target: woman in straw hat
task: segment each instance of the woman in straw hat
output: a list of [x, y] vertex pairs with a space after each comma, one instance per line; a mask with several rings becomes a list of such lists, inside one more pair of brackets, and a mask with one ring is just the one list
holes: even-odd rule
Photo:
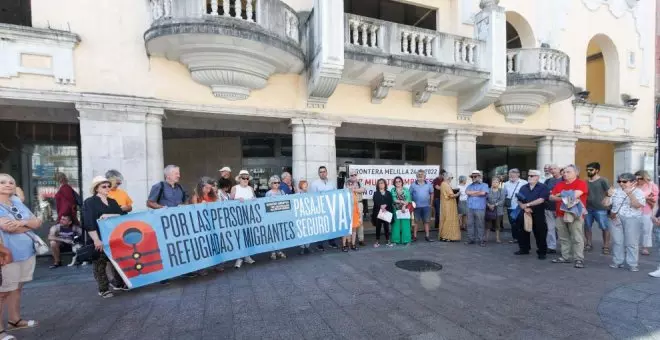
[[[247, 170], [241, 170], [236, 178], [238, 184], [232, 187], [230, 195], [231, 199], [243, 201], [255, 199], [256, 197], [254, 190], [249, 184], [249, 183], [252, 178]], [[235, 263], [235, 268], [240, 268], [244, 262], [251, 264], [256, 262], [249, 256], [245, 256], [247, 257], [237, 259]]]
[[99, 258], [93, 262], [94, 276], [98, 284], [99, 296], [106, 298], [114, 297], [110, 289], [119, 290], [128, 290], [116, 270], [112, 267], [114, 279], [118, 282], [111, 286], [106, 271], [106, 266], [110, 262], [103, 250], [103, 245], [97, 220], [126, 214], [115, 200], [108, 196], [111, 188], [111, 184], [109, 180], [102, 176], [97, 176], [93, 178], [90, 188], [90, 192], [91, 196], [84, 201], [83, 208], [84, 229], [86, 229], [94, 242], [94, 246], [99, 253]]

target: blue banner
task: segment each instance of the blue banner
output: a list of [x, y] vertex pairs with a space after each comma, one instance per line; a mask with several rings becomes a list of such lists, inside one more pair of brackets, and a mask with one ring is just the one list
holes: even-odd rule
[[171, 278], [250, 255], [274, 251], [301, 245], [349, 235], [351, 231], [353, 203], [351, 193], [347, 190], [338, 190], [321, 193], [289, 195], [256, 199], [244, 202], [230, 201], [190, 205], [139, 212], [98, 221], [106, 254], [129, 287], [134, 288]]

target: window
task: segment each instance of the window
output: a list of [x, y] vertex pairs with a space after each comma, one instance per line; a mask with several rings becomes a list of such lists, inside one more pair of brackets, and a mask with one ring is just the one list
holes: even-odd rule
[[424, 162], [425, 160], [425, 148], [424, 146], [414, 145], [405, 145], [405, 160], [408, 161], [415, 161]]
[[241, 140], [242, 146], [242, 154], [244, 158], [259, 157], [275, 157], [275, 140], [271, 138], [247, 138]]
[[4, 0], [0, 2], [0, 23], [11, 24], [25, 26], [31, 26], [31, 0]]
[[336, 140], [336, 157], [347, 158], [375, 158], [375, 146], [374, 142], [370, 141], [350, 140]]
[[281, 156], [288, 157], [292, 157], [292, 138], [282, 138], [281, 141]]
[[376, 145], [379, 151], [379, 159], [396, 160], [403, 160], [403, 145], [399, 143], [394, 143], [380, 142]]
[[344, 9], [346, 13], [369, 17], [411, 26], [429, 29], [436, 30], [436, 10], [412, 5], [401, 2], [389, 0], [344, 0]]

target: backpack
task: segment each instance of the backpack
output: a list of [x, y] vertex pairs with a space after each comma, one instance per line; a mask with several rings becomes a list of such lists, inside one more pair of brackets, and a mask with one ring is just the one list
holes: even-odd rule
[[[158, 184], [160, 184], [159, 192], [156, 201], [156, 203], [160, 202], [164, 192], [165, 182], [166, 181], [162, 181]], [[188, 198], [186, 193], [182, 186], [178, 183], [175, 183], [175, 187], [179, 188], [182, 191], [183, 195], [182, 199], [182, 203], [186, 203]]]
[[76, 202], [76, 205], [82, 208], [83, 204], [83, 200], [79, 193], [76, 191], [72, 189], [75, 202]]

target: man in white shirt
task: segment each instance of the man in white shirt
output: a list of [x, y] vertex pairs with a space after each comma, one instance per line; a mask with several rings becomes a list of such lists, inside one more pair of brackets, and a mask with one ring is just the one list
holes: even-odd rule
[[[318, 172], [319, 178], [313, 181], [310, 187], [309, 192], [313, 193], [316, 192], [322, 192], [336, 190], [336, 182], [328, 179], [328, 172], [326, 166], [320, 166]], [[337, 249], [338, 247], [334, 239], [328, 240], [328, 245], [332, 248]], [[325, 249], [322, 242], [318, 242], [316, 246], [317, 250], [324, 251]]]
[[512, 238], [511, 243], [517, 242], [519, 230], [517, 222], [517, 219], [523, 215], [519, 214], [514, 219], [513, 214], [518, 206], [518, 200], [516, 196], [522, 186], [526, 185], [527, 181], [520, 178], [520, 171], [516, 168], [514, 168], [509, 171], [509, 180], [504, 183], [505, 202], [505, 206], [507, 209], [507, 216], [511, 228]]

